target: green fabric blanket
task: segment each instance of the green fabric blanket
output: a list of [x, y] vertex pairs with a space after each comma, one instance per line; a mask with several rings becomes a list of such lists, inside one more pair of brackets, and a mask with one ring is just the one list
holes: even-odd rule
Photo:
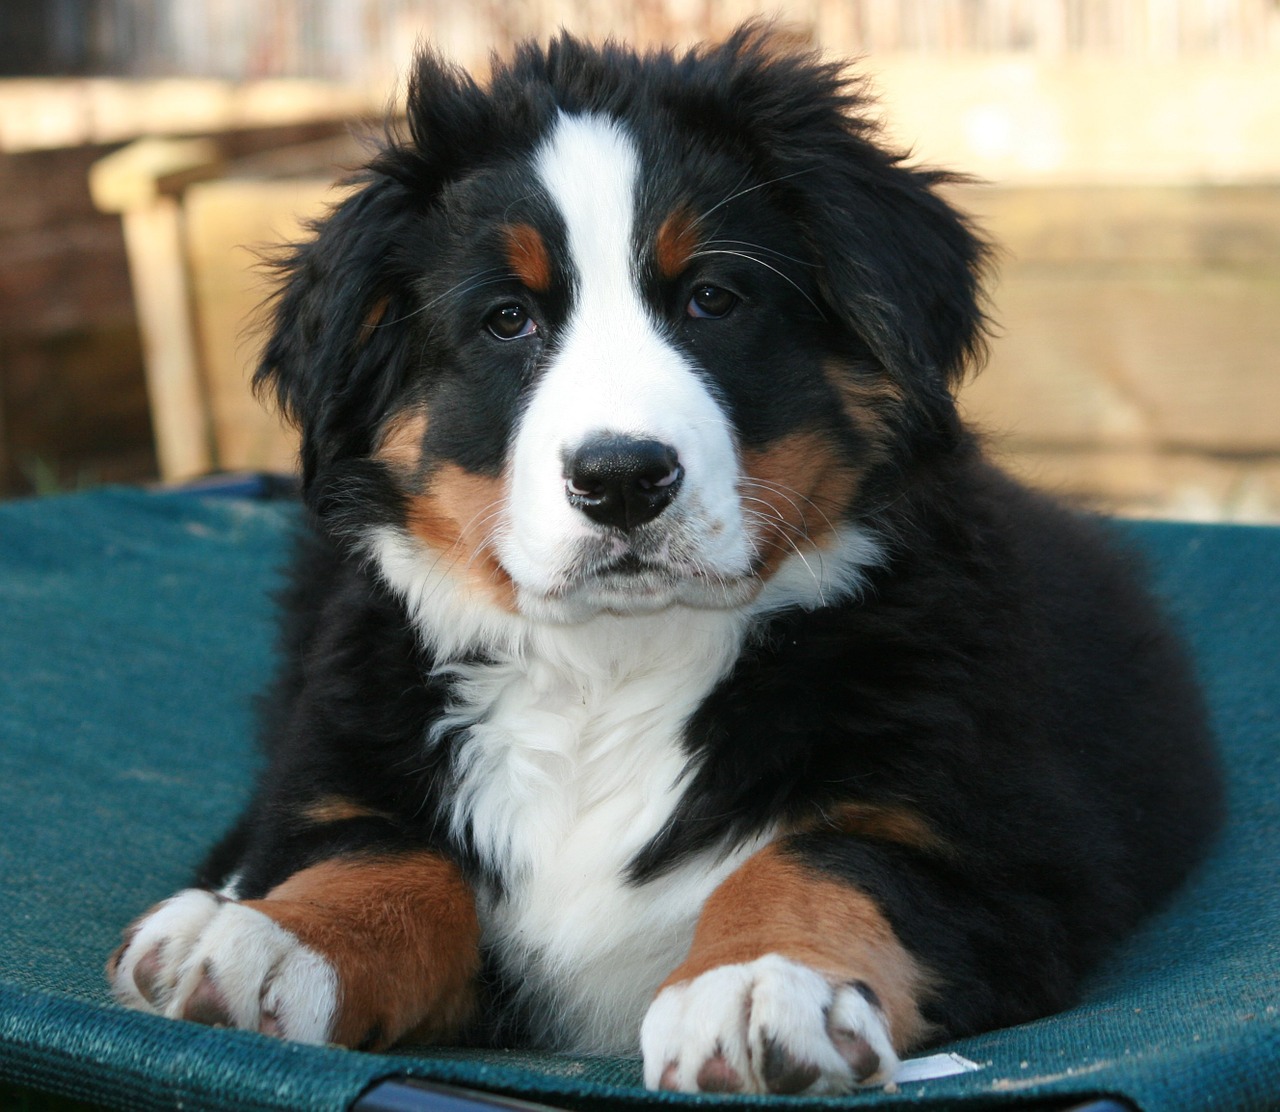
[[418, 1049], [388, 1056], [288, 1045], [255, 1034], [211, 1029], [127, 1012], [109, 1001], [101, 968], [124, 923], [178, 887], [245, 798], [254, 765], [250, 702], [272, 665], [271, 592], [278, 584], [298, 510], [290, 504], [119, 490], [0, 506], [0, 1083], [126, 1108], [341, 1109], [379, 1078], [406, 1074], [575, 1106], [696, 1105], [854, 1107], [899, 1103], [924, 1108], [1020, 1107], [1076, 1096], [1120, 1093], [1144, 1109], [1259, 1109], [1280, 1106], [1280, 529], [1158, 524], [1122, 524], [1116, 528], [1149, 554], [1157, 580], [1194, 644], [1207, 684], [1230, 776], [1231, 814], [1227, 832], [1193, 882], [1095, 975], [1079, 1005], [1058, 1017], [947, 1046], [982, 1066], [975, 1072], [832, 1100], [686, 1097], [645, 1093], [637, 1061]]

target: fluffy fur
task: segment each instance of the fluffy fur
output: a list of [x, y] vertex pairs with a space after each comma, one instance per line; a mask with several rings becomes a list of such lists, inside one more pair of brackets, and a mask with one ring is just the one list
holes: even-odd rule
[[108, 971], [123, 1001], [165, 1014], [362, 1047], [423, 1037], [644, 1055], [648, 1084], [685, 1090], [832, 1091], [891, 1076], [897, 1056], [923, 1043], [1027, 1020], [1064, 1007], [1097, 957], [1181, 880], [1217, 821], [1217, 786], [1200, 698], [1182, 651], [1104, 529], [1018, 486], [993, 468], [958, 418], [952, 392], [981, 352], [983, 243], [936, 192], [944, 178], [879, 147], [859, 87], [839, 69], [748, 27], [724, 44], [680, 56], [591, 48], [566, 36], [496, 66], [487, 88], [428, 53], [419, 60], [409, 94], [407, 136], [389, 139], [349, 196], [290, 254], [259, 379], [301, 428], [304, 491], [312, 522], [287, 599], [283, 673], [265, 701], [266, 768], [251, 807], [204, 867], [198, 884], [135, 923]]

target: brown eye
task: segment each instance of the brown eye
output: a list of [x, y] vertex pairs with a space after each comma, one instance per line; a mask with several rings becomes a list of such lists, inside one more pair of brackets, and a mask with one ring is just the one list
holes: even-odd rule
[[501, 306], [488, 315], [485, 322], [487, 330], [496, 338], [505, 341], [518, 339], [537, 333], [537, 325], [522, 306], [513, 303]]
[[689, 316], [701, 319], [718, 319], [727, 316], [738, 303], [738, 297], [727, 290], [710, 285], [704, 285], [695, 289], [687, 305], [687, 312]]

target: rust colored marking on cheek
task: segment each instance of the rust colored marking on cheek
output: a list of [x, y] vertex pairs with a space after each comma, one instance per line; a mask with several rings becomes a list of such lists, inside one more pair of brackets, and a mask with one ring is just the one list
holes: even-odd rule
[[474, 474], [455, 464], [445, 464], [433, 473], [426, 490], [410, 499], [406, 525], [413, 534], [440, 554], [452, 571], [489, 596], [492, 601], [511, 612], [516, 610], [515, 589], [512, 580], [499, 561], [494, 548], [493, 529], [505, 496], [502, 480]]
[[423, 444], [428, 426], [428, 418], [424, 409], [413, 409], [397, 415], [386, 425], [377, 448], [374, 453], [375, 458], [391, 465], [400, 472], [411, 475], [417, 473], [421, 467]]
[[699, 239], [697, 231], [697, 219], [688, 207], [679, 207], [664, 220], [655, 237], [655, 255], [660, 275], [669, 280], [677, 278], [683, 273], [699, 246]]
[[888, 450], [891, 440], [890, 415], [902, 407], [904, 400], [901, 389], [885, 376], [872, 379], [838, 363], [831, 363], [824, 370], [826, 379], [838, 398], [841, 409], [851, 427], [858, 432], [874, 457], [882, 457]]
[[553, 274], [550, 253], [544, 239], [537, 229], [530, 225], [522, 223], [505, 227], [504, 234], [507, 261], [514, 273], [527, 288], [536, 292], [545, 292], [551, 288]]
[[839, 521], [852, 504], [858, 488], [859, 472], [844, 459], [829, 435], [819, 431], [808, 430], [792, 433], [760, 450], [744, 452], [741, 496], [745, 510], [752, 520], [752, 534], [758, 550], [759, 573], [766, 579], [774, 573], [789, 554], [829, 542]]
[[304, 869], [271, 891], [264, 899], [244, 902], [270, 917], [331, 963], [339, 979], [339, 1006], [330, 1040], [344, 1045], [381, 1049], [410, 1035], [441, 1041], [458, 1037], [475, 1010], [475, 983], [480, 964], [479, 927], [472, 893], [456, 865], [437, 854], [422, 852], [402, 857], [332, 860]]
[[834, 984], [858, 982], [870, 987], [885, 1016], [895, 1048], [901, 1053], [925, 1038], [929, 1032], [919, 1008], [931, 978], [900, 942], [875, 901], [860, 890], [800, 863], [774, 844], [755, 854], [717, 888], [703, 908], [687, 959], [670, 974], [663, 986], [683, 982], [719, 966], [750, 962], [769, 954], [778, 954], [822, 973]]

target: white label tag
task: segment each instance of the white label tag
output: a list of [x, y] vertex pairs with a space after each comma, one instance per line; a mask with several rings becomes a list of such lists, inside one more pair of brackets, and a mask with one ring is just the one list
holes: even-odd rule
[[982, 1066], [956, 1053], [940, 1053], [919, 1058], [909, 1059], [902, 1062], [893, 1080], [893, 1084], [899, 1084], [931, 1080], [979, 1070]]

